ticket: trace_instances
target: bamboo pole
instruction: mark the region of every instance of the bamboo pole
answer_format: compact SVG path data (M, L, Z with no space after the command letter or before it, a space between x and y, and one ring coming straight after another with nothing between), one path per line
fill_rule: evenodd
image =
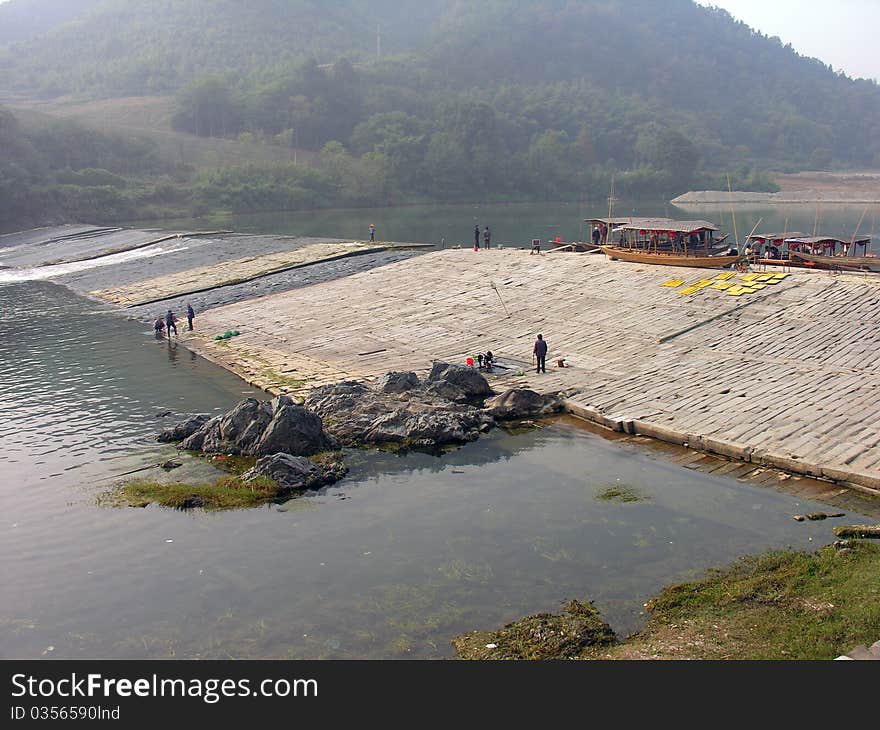
M872 213L872 224L870 240L866 249L866 254L869 249L873 248L873 244L874 236L876 221L876 209Z
M846 254L849 254L853 247L861 225L868 210L868 206L866 206L860 218L857 226L852 236L849 248Z
M605 244L609 244L609 235L613 227L613 212L614 190L614 173L612 172L610 189L608 225L606 228Z
M730 204L731 208L732 221L734 232L736 246L738 251L741 252L736 225L735 214L733 209L733 205L732 190L729 173L728 172L727 177Z

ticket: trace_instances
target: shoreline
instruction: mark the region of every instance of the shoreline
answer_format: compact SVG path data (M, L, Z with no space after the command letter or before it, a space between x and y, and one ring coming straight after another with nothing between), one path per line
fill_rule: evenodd
M839 378L841 390L851 390L839 404L833 376L823 375L821 396L811 396L814 367L805 369L795 355L802 346L814 346L817 333L811 331L802 344L769 341L776 353L768 360L774 370L784 369L793 387L779 391L774 382L737 382L743 376L736 374L733 383L747 399L727 388L711 393L713 379L697 372L679 373L677 358L696 353L704 371L707 357L721 371L740 372L742 364L732 352L717 358L703 348L717 338L714 324L658 344L665 333L678 331L678 323L693 324L695 298L682 307L672 300L678 314L643 333L641 323L608 313L610 343L603 343L601 354L575 330L564 342L583 349L576 354L563 350L574 368L556 369L541 379L528 372L524 358L514 365L524 374L493 378L495 388L527 387L543 393L562 392L569 412L615 431L638 434L755 464L840 483L875 496L880 495L880 452L869 443L880 440L880 431L851 414L837 412L845 405L866 412L872 408L867 393L880 386L873 374L852 362ZM476 255L460 250L440 251L321 284L209 310L201 316L200 331L239 329L243 335L220 345L200 334L182 338L192 350L269 393L295 395L312 387L350 379L371 380L390 370L427 369L433 360L457 362L487 346L510 358L512 339L522 342L516 348L524 351L531 343L532 331L555 329L547 314L522 326L507 321L498 299L521 311L533 291L523 282L509 280L529 258L525 251L504 249ZM775 307L792 308L799 319L804 299L842 296L839 305L876 298L880 283L854 276L809 273L793 276L770 291L771 301L748 300L725 318L724 327L740 330L739 321L747 318L751 329L760 330L766 313ZM626 295L647 286L655 287L669 274L663 268L610 264L599 257L576 255L553 259L569 265L552 271L555 283L593 271L602 280L614 273L617 286L638 277ZM649 384L621 369L620 357L660 361ZM471 324L454 303L459 298L479 298L478 308L492 312ZM764 398L779 400L779 429L741 409L768 411ZM871 347L862 326L854 328L855 341L841 347L856 356ZM868 442L863 450L855 441L844 451L842 428L856 428ZM433 293L413 301L404 291L418 278ZM485 264L487 257L500 266L489 268L505 287L493 291ZM820 316L822 329L838 326L817 307L808 307L812 318ZM481 266L478 272L459 271L462 255ZM681 382L693 373L700 380L696 396ZM727 338L730 348L744 342L737 330ZM674 400L686 395L684 417ZM341 305L350 321L340 322L336 312ZM821 458L821 441L835 458ZM652 314L656 307L645 301L641 307ZM308 328L294 312L307 313ZM856 455L867 456L860 468ZM471 325L485 332L470 333ZM604 364L601 355L614 359Z
M773 550L754 556L747 556L700 579L666 586L644 605L650 615L643 629L623 638L617 637L592 604L574 599L563 605L561 613L542 613L521 618L495 630L467 632L452 639L460 660L826 660L838 658L880 658L880 609L877 602L858 600L867 593L876 593L876 582L880 572L880 546L864 541L843 541L811 551Z

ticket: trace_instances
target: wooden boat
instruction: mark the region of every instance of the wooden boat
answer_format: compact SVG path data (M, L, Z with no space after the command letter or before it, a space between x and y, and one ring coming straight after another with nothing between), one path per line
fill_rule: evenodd
M553 247L550 252L557 251L591 252L600 250L600 246L595 245L591 243L581 242L563 242L551 241L548 243Z
M790 255L794 261L799 261L816 268L831 269L860 270L866 270L880 272L880 257L874 256L831 256L812 254L801 251L791 251Z
M782 266L805 267L805 263L801 261L794 261L790 259L788 247L785 242L788 238L799 238L807 235L799 232L754 233L747 237L747 258L751 264L763 266Z
M741 260L741 255L700 256L678 254L662 252L649 252L644 250L623 248L615 246L601 246L603 252L612 260L619 260L645 264L653 264L669 266L704 268L727 268Z
M871 240L870 236L853 237L849 240L833 236L788 237L784 242L788 250L788 259L793 263L812 268L880 271L880 257L867 254L867 248ZM861 256L855 255L861 245L865 251L865 255Z
M615 228L611 235L612 244L603 246L602 249L610 259L658 265L704 268L726 268L736 263L742 258L737 251L729 254L711 255L718 242L714 237L715 225L705 221L678 221L662 218L658 219L639 219Z

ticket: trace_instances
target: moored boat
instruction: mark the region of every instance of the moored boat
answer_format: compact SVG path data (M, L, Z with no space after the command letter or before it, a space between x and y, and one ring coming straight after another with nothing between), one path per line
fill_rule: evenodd
M719 242L725 239L715 239L716 226L706 221L676 221L669 219L638 219L619 226L613 230L611 237L612 243L601 247L609 259L660 265L705 268L726 268L738 262L741 258L739 252L729 248L726 253L712 255Z
M787 245L789 261L812 268L853 270L867 270L880 272L880 257L870 254L867 250L871 240L870 236L853 237L847 240L841 237L827 236L796 236L787 238L784 243ZM858 255L860 246L864 255Z
M732 255L700 256L696 255L685 255L663 252L658 253L641 251L637 249L629 249L612 246L601 246L604 253L612 260L619 260L639 263L683 267L706 268L727 268L741 260L740 254Z

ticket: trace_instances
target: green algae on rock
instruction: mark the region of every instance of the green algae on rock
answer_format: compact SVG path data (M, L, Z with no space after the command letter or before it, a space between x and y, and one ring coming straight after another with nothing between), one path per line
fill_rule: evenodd
M616 640L614 632L608 624L602 620L598 611L592 604L573 600L563 606L563 614L539 613L508 624L496 632L472 632L453 639L453 645L461 658L470 659L524 660L569 659L579 658L589 647L612 645Z
M596 495L596 499L603 501L626 503L649 501L649 497L639 492L634 488L627 485L619 484L605 488Z

